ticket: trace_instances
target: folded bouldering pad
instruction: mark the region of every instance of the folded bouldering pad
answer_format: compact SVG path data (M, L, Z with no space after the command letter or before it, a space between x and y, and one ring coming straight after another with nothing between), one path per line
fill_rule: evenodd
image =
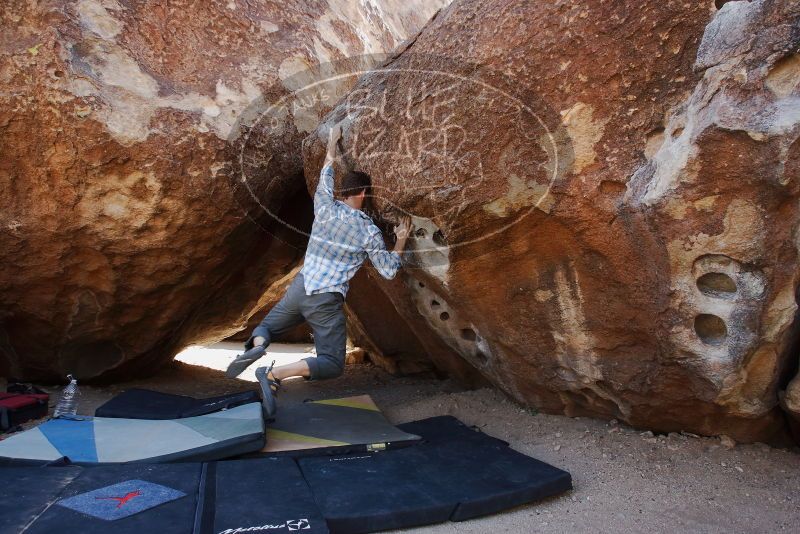
M89 534L119 533L142 534L152 532L196 534L228 534L246 532L302 532L310 534L326 534L328 529L294 460L290 458L264 458L224 462L163 464L132 464L88 467L37 467L0 469L0 532L24 532L31 534L62 532Z
M448 520L459 521L490 514L561 493L571 488L571 477L566 472L512 450L507 443L472 430L451 417L439 417L400 426L422 437L423 442L411 447L356 454L294 458L283 456L203 463L105 465L88 467L22 467L0 468L0 532L80 532L89 534L105 532L172 532L198 534L257 532L362 533L424 525Z
M571 489L571 476L567 472L517 452L501 441L471 430L452 417L438 417L399 427L423 437L424 442L412 447L375 453L332 457L299 458L298 463L332 532L339 534L354 534L399 528L405 528L450 520L460 521L497 512L558 494Z
M275 420L267 425L267 443L262 453L273 455L285 454L295 456L314 454L341 454L349 452L360 452L407 446L419 441L419 436L400 430L389 422L368 395L345 398L305 402L297 404L280 405Z
M30 520L26 534L41 534L57 532L72 532L86 534L103 534L109 532L124 534L141 534L148 532L192 533L202 473L202 463L183 463L164 465L119 465L84 468L59 494L57 498L40 504L39 509ZM75 468L54 467L28 468L49 474ZM0 470L1 477L5 470Z
M294 460L288 457L266 458L208 463L202 510L197 511L203 526L198 534L209 534L251 532L287 532L296 531L308 534L323 534L328 532L327 525L315 502L310 490Z
M64 457L79 465L111 463L157 463L175 461L209 461L260 450L264 445L264 424L260 403L252 403L201 416L170 420L152 420L80 417L72 419L53 419L34 428L11 436L0 442L0 460L27 462L35 461L48 462Z
M144 389L131 389L117 395L96 409L95 417L162 420L194 417L232 408L241 405L261 401L257 391L249 391L202 399L179 395L170 394Z
M69 483L83 470L79 467L52 468L48 467L2 467L0 471L0 533L14 533L23 532L26 526L33 522L34 518L57 501L60 494Z

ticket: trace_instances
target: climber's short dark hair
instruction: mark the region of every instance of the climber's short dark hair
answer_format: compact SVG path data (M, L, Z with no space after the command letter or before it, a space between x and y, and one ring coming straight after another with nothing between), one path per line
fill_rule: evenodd
M367 173L352 170L347 172L342 180L338 194L343 198L359 195L362 191L366 191L368 194L371 184L371 178Z

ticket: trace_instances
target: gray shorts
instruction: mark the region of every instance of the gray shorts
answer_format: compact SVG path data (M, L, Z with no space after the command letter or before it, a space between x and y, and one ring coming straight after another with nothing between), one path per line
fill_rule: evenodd
M247 349L252 348L254 338L260 336L265 338L267 345L274 338L305 321L310 325L313 333L317 356L305 358L310 370L310 379L315 380L333 378L341 375L344 369L346 346L346 323L343 310L344 296L337 292L330 292L306 295L304 287L303 275L298 272L282 299L269 312L259 325L253 331L250 338L245 345Z

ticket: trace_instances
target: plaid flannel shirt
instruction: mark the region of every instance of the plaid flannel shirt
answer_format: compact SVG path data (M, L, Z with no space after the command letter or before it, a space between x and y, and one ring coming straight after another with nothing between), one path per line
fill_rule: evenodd
M384 241L380 231L367 214L335 199L333 194L334 172L332 165L325 165L322 170L314 199L314 220L302 270L306 295L328 292L338 292L346 296L349 286L349 280L353 277L364 261L368 257L379 273L385 278L390 279L394 277L401 266L400 255L396 252L386 250Z

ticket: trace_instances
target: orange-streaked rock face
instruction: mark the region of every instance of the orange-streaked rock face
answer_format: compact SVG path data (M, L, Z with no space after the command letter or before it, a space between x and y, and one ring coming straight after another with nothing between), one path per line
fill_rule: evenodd
M297 265L304 251L303 236L278 223L267 212L300 229L309 226L309 200L302 181L301 140L356 79L348 76L327 87L325 98L301 103L289 98L275 124L256 120L265 103L289 96L298 80L315 76L308 68L353 57L362 68L416 32L443 2L378 0L364 5L344 0L260 2L128 2L121 0L5 2L0 10L0 182L0 374L28 379L55 379L69 372L80 378L123 378L155 370L185 344L224 338L246 323L265 290Z
M797 282L798 168L800 161L800 63L798 59L800 8L795 1L728 2L718 11L712 3L534 2L503 0L495 2L458 1L440 13L407 48L363 79L304 143L305 172L311 191L316 184L328 125L345 119L345 162L372 175L376 209L389 221L402 212L413 214L418 231L402 281L387 282L368 275L354 283L349 307L372 345L402 356L397 332L410 332L406 346L436 348L428 354L443 369L466 361L515 399L551 412L612 417L656 430L730 434L740 440L767 440L785 431L777 395L797 365L797 354L790 354ZM786 402L799 407L796 380ZM399 326L391 331L374 326L384 318Z

